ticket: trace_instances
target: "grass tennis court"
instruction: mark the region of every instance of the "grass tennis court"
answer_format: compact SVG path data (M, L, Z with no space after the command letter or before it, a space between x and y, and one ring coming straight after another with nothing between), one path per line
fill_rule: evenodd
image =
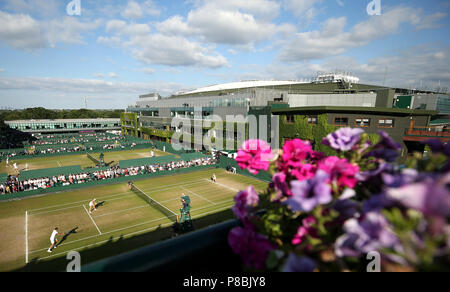
M81 253L83 264L156 242L169 237L172 220L128 188L126 183L90 188L16 201L0 203L0 232L3 238L0 244L0 271L8 271L23 268L28 261L28 270L64 270L65 257L69 251L75 250ZM194 220L226 211L229 217L235 194L252 184L258 190L264 189L268 184L245 176L230 174L220 168L197 172L135 181L137 187L175 213L179 214L181 192L191 197L191 214ZM60 246L51 253L47 253L51 231L57 226L68 235L62 238ZM100 206L90 215L87 211L89 201L95 197ZM214 172L217 176L217 184L213 183L209 180Z
M79 165L83 168L90 167L95 167L94 162L88 158L86 154L76 154L72 155L52 156L48 157L13 160L9 161L10 167L7 167L5 161L0 162L0 173L14 174L15 172L12 166L15 161L17 164L20 171L28 165L28 170L35 170L39 169L63 167L68 166ZM165 153L155 149L141 149L118 151L108 152L104 152L104 159L107 164L112 162L116 163L122 160L129 160L133 159L146 158L150 157L150 151L154 151L155 156L162 156L171 154L169 153ZM98 159L101 152L91 154L94 158Z

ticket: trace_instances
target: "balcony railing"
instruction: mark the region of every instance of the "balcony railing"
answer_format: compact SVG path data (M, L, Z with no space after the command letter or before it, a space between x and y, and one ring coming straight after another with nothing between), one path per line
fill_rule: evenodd
M232 220L180 236L175 238L104 260L87 265L82 267L82 271L87 272L165 272L169 271L192 272L234 272L242 270L242 264L238 256L233 253L228 243L228 234L231 229L239 225L239 220Z
M440 129L432 127L430 128L410 128L405 130L405 136L416 136L435 137L450 138L450 129Z

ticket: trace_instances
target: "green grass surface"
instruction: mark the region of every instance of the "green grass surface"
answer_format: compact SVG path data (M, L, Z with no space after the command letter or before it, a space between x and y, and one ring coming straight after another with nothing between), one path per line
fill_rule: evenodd
M68 166L79 165L83 168L90 167L95 167L94 162L88 158L86 154L76 154L72 155L69 155L35 158L16 160L9 161L9 167L6 166L6 162L4 161L0 163L0 173L16 174L12 165L16 162L18 166L19 170L23 170L28 164L28 170L33 170L49 168L54 168ZM140 149L108 152L104 152L104 159L106 163L116 163L122 160L127 160L143 158L149 158L151 149ZM170 154L154 149L155 156L161 156ZM100 152L91 154L95 158L99 159Z
M170 227L173 221L128 188L126 183L117 184L49 195L10 202L0 203L0 233L2 237L0 244L0 271L22 270L31 271L63 271L68 262L65 258L68 252L74 250L80 252L84 264L157 242L171 237L172 232ZM191 196L192 214L197 229L232 218L231 208L235 194L252 184L258 191L264 189L267 184L249 177L230 174L220 169L208 170L173 176L168 176L136 181L135 185L178 215L181 205L180 198L182 193ZM50 243L49 238L52 231L57 225L62 232L69 233L65 238L59 235L58 240L63 240L58 248L51 253L46 253ZM91 215L87 211L89 201L95 197L101 205ZM217 184L211 183L210 178L214 172L217 176Z

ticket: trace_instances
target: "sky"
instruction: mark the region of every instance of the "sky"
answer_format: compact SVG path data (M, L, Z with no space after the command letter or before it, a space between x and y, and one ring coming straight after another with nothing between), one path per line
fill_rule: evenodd
M23 108L40 106L51 109L84 108L86 98L89 109L123 108L135 103L139 95L156 92L166 97L178 92L216 84L246 80L309 80L321 72L343 71L352 73L361 79L361 83L409 88L427 88L450 87L450 56L449 19L450 1L444 0L357 0L152 0L0 0L0 108ZM380 1L380 13L370 4Z

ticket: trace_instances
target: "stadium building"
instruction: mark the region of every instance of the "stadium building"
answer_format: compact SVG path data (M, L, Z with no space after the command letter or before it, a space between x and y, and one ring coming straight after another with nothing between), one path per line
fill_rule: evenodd
M31 133L68 133L72 132L95 131L103 131L120 130L120 119L58 119L56 120L27 120L5 121L5 122L10 128L24 132Z
M363 128L370 134L374 134L379 130L385 130L391 134L395 140L403 145L405 154L413 150L421 150L420 141L434 136L446 142L450 137L450 133L447 128L449 121L447 117L450 112L450 95L437 92L361 84L358 78L349 74L339 74L332 73L319 75L311 81L246 81L210 86L187 92L181 92L164 99L156 93L140 96L136 104L128 107L126 112L122 117L121 124L123 133L146 138L170 142L173 134L182 130L170 124L175 116L191 119L193 125L196 120L206 121L215 115L225 120L228 115L248 117L250 115L278 116L282 118L278 126L267 125L267 137L272 137L274 132L280 133L279 141L295 137L306 139L305 129L290 126L303 119L320 124L330 130L345 126ZM240 138L235 126L226 129L224 124L224 148L226 139ZM205 136L209 128L203 127L202 131ZM240 145L235 145L234 149L227 150L235 150ZM433 124L434 119L440 122ZM190 134L195 132L194 126ZM293 131L288 133L286 129Z

